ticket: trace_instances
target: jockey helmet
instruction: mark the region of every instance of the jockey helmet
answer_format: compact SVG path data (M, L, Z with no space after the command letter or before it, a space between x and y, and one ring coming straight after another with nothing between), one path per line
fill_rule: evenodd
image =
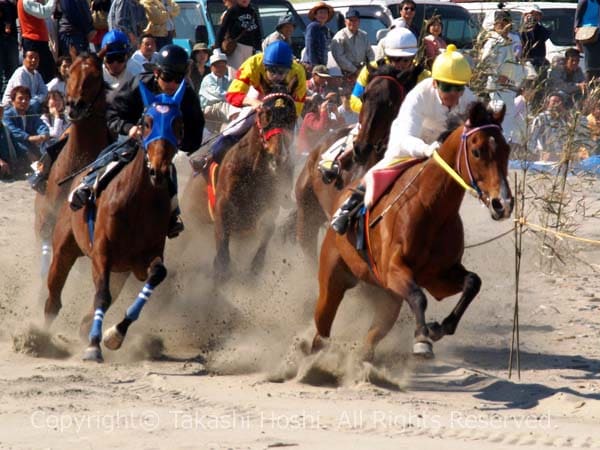
M263 59L264 66L276 66L283 67L290 69L292 65L293 57L293 53L291 47L285 42L279 40L267 46L264 52Z
M392 57L405 57L414 56L417 51L417 40L413 33L406 28L397 27L391 30L384 39L383 44L385 56Z
M156 65L159 70L166 73L184 75L187 69L189 57L186 51L181 46L170 44L164 46L159 50Z
M121 31L117 30L111 30L105 34L102 40L101 45L102 48L107 48L106 55L127 54L130 50L129 45L129 39L125 33Z
M437 56L432 67L432 79L452 84L465 85L470 81L472 75L471 68L467 60L462 54L458 52L456 46L450 43L447 47L445 52Z

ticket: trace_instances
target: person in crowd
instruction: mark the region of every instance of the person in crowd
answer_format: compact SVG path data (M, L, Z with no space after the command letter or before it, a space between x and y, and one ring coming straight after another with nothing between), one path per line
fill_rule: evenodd
M575 26L576 36L579 28L589 26L598 28L600 25L600 5L599 0L578 0L575 17ZM586 75L587 81L591 81L600 77L600 39L598 39L599 32L596 30L596 39L584 44L578 42L579 49L583 48L586 66Z
M151 71L153 66L156 62L158 55L156 51L156 40L151 34L143 34L140 38L139 48L134 52L129 60L128 65L129 70L133 76L137 75L143 72Z
M409 29L414 35L418 40L420 37L420 29L418 25L414 23L414 20L416 12L416 3L412 0L403 0L399 6L400 13L400 17L394 20L393 27L403 27Z
M227 73L227 56L216 48L210 58L210 72L203 80L199 92L200 102L206 122L206 127L212 132L216 132L220 131L222 125L228 120L229 114L229 105L226 100L226 94L230 84L230 80Z
M114 90L116 90L132 78L134 77L128 68L129 51L130 51L128 36L123 32L118 30L112 30L105 34L102 43L102 49L106 48L106 52L104 57L103 70L104 81Z
M43 112L41 118L48 128L49 130L49 138L46 145L50 145L57 142L70 125L68 118L65 115L65 101L63 95L58 91L49 91L47 99L42 108Z
M4 95L8 81L19 64L18 45L17 26L16 22L17 16L17 11L16 2L5 0L0 2L0 95Z
M108 15L111 5L111 0L91 0L91 6L92 22L96 33L90 42L94 45L95 50L98 51L101 47L101 43L104 36L108 31Z
M175 29L174 18L178 16L180 12L180 6L173 0L141 0L140 2L145 10L148 23L146 27L143 31L144 34L149 34L155 38L157 47L161 48L168 44L172 44L175 33Z
M387 147L383 159L369 170L365 177L371 176L372 172L392 165L396 160L407 157L430 157L441 145L436 140L445 129L450 113L465 113L468 107L476 98L472 91L465 86L470 82L472 72L467 59L459 53L454 45L448 45L446 51L437 57L432 66L432 78L427 78L416 85L406 96L392 125ZM332 228L339 234L344 234L349 226L352 214L363 201L368 209L372 206L372 192L365 192L365 185L361 184L334 214L331 223Z
M576 102L582 99L586 92L587 85L586 78L582 70L579 66L580 56L580 52L575 48L570 48L565 51L564 61L563 64L554 66L550 71L548 79L548 88L552 91L560 92L566 95L566 106L571 107Z
M334 9L328 4L323 2L319 2L309 11L308 16L310 22L306 29L305 36L305 50L302 61L310 74L313 67L317 65L323 65L327 66L328 53L331 42L331 33L329 29L326 25L334 16Z
M595 155L600 155L600 101L596 100L593 103L590 109L590 113L586 116L588 129L590 134L591 142L590 156Z
M78 53L89 50L89 46L95 35L96 31L93 25L91 10L87 1L83 2L80 0L56 0L59 1L60 12L58 20L58 52L59 56L65 56L70 54L70 47L74 47Z
M0 104L0 179L11 179L14 173L18 172L18 162L17 154L8 129L4 124L3 120L4 114L4 106Z
M541 22L543 13L537 4L528 4L527 9L523 14L522 18L523 22L520 35L523 47L522 52L523 60L530 61L539 74L540 69L548 65L546 58L546 41L551 37L551 31L546 28Z
M296 143L297 147L297 152L301 154L308 154L319 140L330 131L340 128L347 124L338 110L338 94L334 92L330 92L324 98L316 94L310 102L310 105L303 119Z
M425 67L429 70L431 69L434 59L440 54L441 50L445 49L447 45L445 41L442 37L443 25L441 16L437 15L433 15L426 23L426 34L423 40L425 52Z
M267 46L272 43L278 40L282 40L286 42L291 46L292 44L292 36L294 32L295 28L294 20L292 15L288 14L279 18L275 31L266 37L263 41L262 46L263 52Z
M46 85L48 92L52 91L56 91L60 92L64 96L66 96L66 84L69 76L69 72L72 61L71 56L60 56L57 61L57 76L54 78Z
M49 0L45 2L34 0L21 0L17 2L18 19L21 31L23 55L24 57L29 50L37 52L39 60L39 65L38 69L45 83L49 82L55 76L56 66L54 58L50 50L49 43L49 31L46 23L46 19L50 19L56 7L55 0Z
M41 74L37 70L39 63L39 54L34 50L28 50L25 54L22 66L18 67L9 80L2 102L5 105L9 104L10 102L13 89L18 86L24 86L28 88L30 98L27 106L35 113L39 113L41 109L41 105L45 101L48 91Z
M224 18L229 9L234 6L235 2L235 0L223 0L223 4L225 8L219 19L219 21L218 23L220 27L223 23Z
M331 80L331 76L328 69L326 65L318 65L312 68L312 77L306 82L307 88L307 100L312 98L313 96L317 94L323 97L333 89L329 85L329 80Z
M11 106L4 111L4 122L10 134L16 153L18 159L31 163L39 159L43 151L43 145L49 138L49 129L42 120L39 114L34 113L30 108L31 93L28 87L24 86L17 86L12 89L10 94Z
M547 97L544 110L537 115L532 122L529 134L529 149L534 151L540 161L556 161L560 159L564 149L564 144L567 140L568 126L565 115L565 109L563 97L559 92L552 92Z
M140 74L125 82L115 93L107 109L107 121L109 129L116 135L126 136L131 139L120 145L119 153L128 152L127 148L135 154L135 139L140 139L143 127L139 121L144 109L139 83L143 83L154 95L162 93L173 96L184 80L189 60L186 50L176 45L168 45L160 49L156 65L152 72ZM204 128L204 118L197 94L186 82L184 94L180 107L183 119L183 134L179 148L186 153L194 152L200 147ZM175 238L184 228L179 213L177 198L177 178L175 166L171 165L169 186L172 208L168 234L168 238ZM92 192L92 188L97 172L83 180L81 185L71 194L71 209L78 209L87 204ZM113 144L102 152L97 160L98 164L96 168L100 169L110 162L116 149Z
M333 38L331 44L331 49L333 57L345 76L354 77L355 80L361 68L366 64L374 60L374 53L371 47L367 33L360 28L360 14L358 10L354 9L349 9L345 15L345 27L336 33Z
M262 34L261 23L256 10L250 3L250 0L236 0L231 8L227 10L217 36L216 43L216 47L221 49L228 57L229 75L232 80L237 70L245 60L251 56L256 52L261 51ZM232 40L236 42L234 50L227 48L227 43Z
M205 43L201 42L195 44L192 49L191 58L188 69L187 78L190 83L192 88L195 92L199 91L202 81L210 72L210 68L208 64L210 55L210 51L208 47Z
M358 123L359 118L359 114L353 111L351 107L350 102L351 92L344 89L340 89L340 94L341 104L338 108L338 112L344 120L346 125L354 125Z
M126 34L132 46L137 47L139 38L142 34L148 23L144 7L140 4L139 0L112 0L108 15L108 25L110 31L120 31Z

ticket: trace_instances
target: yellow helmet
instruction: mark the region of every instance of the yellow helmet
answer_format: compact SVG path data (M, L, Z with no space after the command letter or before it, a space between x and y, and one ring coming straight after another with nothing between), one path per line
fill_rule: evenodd
M438 55L434 61L432 68L432 79L453 84L464 85L470 81L472 74L470 66L465 57L459 52L454 44L449 44L444 53Z

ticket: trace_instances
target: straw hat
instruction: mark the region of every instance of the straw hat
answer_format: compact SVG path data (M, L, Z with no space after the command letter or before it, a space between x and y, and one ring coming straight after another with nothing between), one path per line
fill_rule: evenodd
M334 15L334 11L333 7L332 7L326 3L321 1L311 8L308 13L308 17L310 21L314 21L315 19L316 12L320 9L327 9L328 13L328 17L327 22L328 22L332 19Z

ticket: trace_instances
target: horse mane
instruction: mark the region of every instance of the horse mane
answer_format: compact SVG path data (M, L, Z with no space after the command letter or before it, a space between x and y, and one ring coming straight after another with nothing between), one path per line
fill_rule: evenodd
M493 111L489 109L487 105L481 101L475 101L469 105L466 112L462 114L454 112L449 115L446 124L446 130L439 135L437 139L438 142L443 143L450 135L454 130L463 125L468 121L469 127L474 128L490 124L499 124L498 120L495 116Z

